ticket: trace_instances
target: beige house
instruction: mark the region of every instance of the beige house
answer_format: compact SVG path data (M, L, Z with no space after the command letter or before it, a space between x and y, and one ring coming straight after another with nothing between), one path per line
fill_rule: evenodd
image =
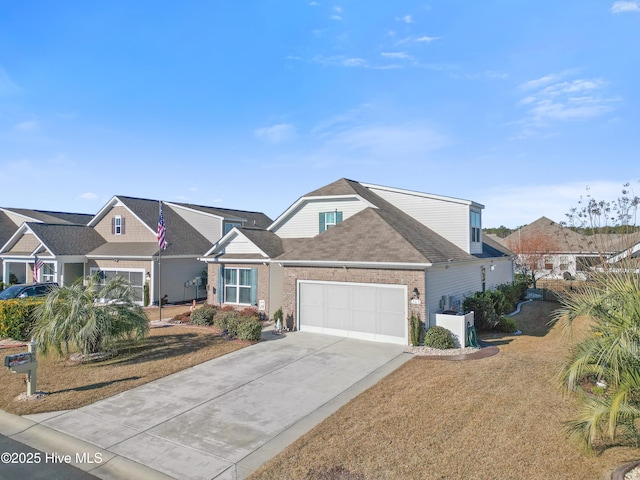
M3 260L5 274L22 269L24 282L37 281L55 281L62 285L67 285L89 274L100 273L105 280L116 275L125 277L136 289L138 300L143 304L145 282L149 284L150 297L155 303L161 297L170 303L187 301L206 297L206 288L202 264L197 258L211 247L226 232L235 227L247 226L266 228L272 221L262 213L233 210L121 196L115 196L84 225L25 222L0 248L0 256ZM161 203L165 220L167 249L160 252L157 237L159 214ZM36 256L45 263L37 279L33 279L33 264Z
M19 208L0 208L0 247L2 247L19 229L26 222L42 224L69 225L86 225L94 215L86 214L34 210ZM29 261L33 259L33 255L29 255L25 254L22 258L14 258L10 264L10 268L4 269L4 260L0 256L0 280L8 284L11 278L16 279L18 283L25 283L29 277L30 273Z
M513 264L510 252L492 239L483 239L481 228L482 205L471 201L341 179L299 198L265 230L239 227L233 229L215 244L202 258L208 265L209 285L208 302L242 307L255 305L271 317L278 308L282 308L289 328L307 331L402 344L408 344L408 318L416 314L429 325L434 324L436 314L448 310L460 310L465 295L513 281Z

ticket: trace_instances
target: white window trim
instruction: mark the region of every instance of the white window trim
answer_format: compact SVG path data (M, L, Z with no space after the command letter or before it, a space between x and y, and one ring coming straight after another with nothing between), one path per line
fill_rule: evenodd
M122 216L117 214L114 218L114 234L117 235L121 235L122 233Z
M228 285L226 278L226 272L234 270L237 272L236 277L236 282L239 282L241 270L247 271L251 271L251 268L229 267L225 267L224 272L225 277L223 282L224 294L224 303L232 305L243 305L252 306L251 301L251 285L240 285L239 283ZM239 300L235 302L227 301L227 287L235 287L236 293L236 299ZM241 288L249 290L249 302L247 303L239 302L240 296L240 290Z

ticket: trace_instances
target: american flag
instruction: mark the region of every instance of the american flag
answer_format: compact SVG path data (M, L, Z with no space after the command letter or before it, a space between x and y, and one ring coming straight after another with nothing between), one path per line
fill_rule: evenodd
M34 282L38 282L39 273L40 269L44 266L44 261L36 256L38 255L34 255L34 261L33 278Z
M165 237L166 233L166 229L162 207L162 203L160 201L160 209L158 225L157 232L157 237L159 246L161 250L165 250L167 247L167 242Z

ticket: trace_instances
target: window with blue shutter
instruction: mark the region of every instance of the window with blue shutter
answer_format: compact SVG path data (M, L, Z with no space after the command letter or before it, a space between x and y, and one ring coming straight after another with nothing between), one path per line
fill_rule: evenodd
M330 228L333 227L342 221L343 217L343 212L335 210L330 212L319 212L319 232L321 233Z
M222 293L224 303L238 304L243 305L257 305L257 268L227 268L223 269L219 278L223 280L219 288Z
M220 304L224 303L224 284L225 270L224 266L221 265L218 270L218 284L217 297L218 301Z

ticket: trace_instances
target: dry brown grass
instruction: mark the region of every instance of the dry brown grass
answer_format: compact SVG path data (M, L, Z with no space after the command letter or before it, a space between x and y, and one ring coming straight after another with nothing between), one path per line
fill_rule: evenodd
M640 458L640 449L612 448L599 455L584 455L568 442L563 432L563 422L572 416L572 400L563 398L555 383L554 378L567 351L567 339L561 335L559 326L547 327L548 316L559 304L536 302L526 305L516 318L523 335L496 337L489 339L501 349L496 356L476 361L433 361L416 358L410 361L346 405L253 474L252 479L477 479L602 479L624 461Z
M224 340L213 327L199 327L184 325L151 328L148 338L139 343L127 343L122 345L117 356L109 360L91 364L73 364L54 355L46 357L38 356L37 390L50 393L41 400L20 401L14 399L21 393L26 392L25 375L12 373L4 367L0 370L0 409L20 415L77 408L206 361L247 346L250 342ZM163 307L163 318L190 309L184 306L172 307ZM26 348L3 348L0 352L3 364L5 355L24 352Z

